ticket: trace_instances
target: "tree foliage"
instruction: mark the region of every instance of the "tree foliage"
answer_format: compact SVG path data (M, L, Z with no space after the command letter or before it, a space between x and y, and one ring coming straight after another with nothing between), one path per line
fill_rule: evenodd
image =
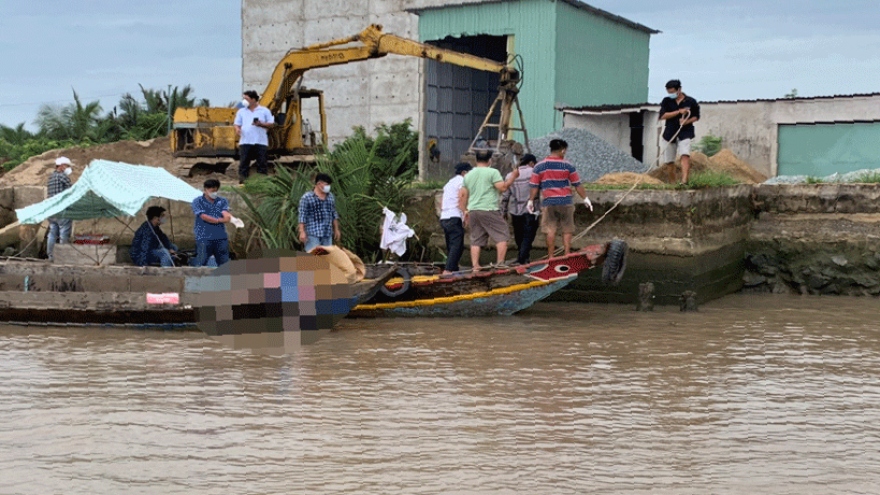
M126 92L112 110L104 114L98 101L84 102L74 89L73 102L67 105L43 105L39 108L35 121L38 131L33 133L24 128L24 122L14 127L0 125L0 162L6 170L13 168L29 158L49 150L62 147L83 146L126 140L147 140L166 135L168 130L169 108L171 116L178 107L209 106L209 100L197 99L191 86L175 87L164 90L145 88L140 84L140 100Z
M301 196L314 188L314 178L317 173L326 173L333 178L332 191L334 195L342 232L342 245L356 253L367 261L374 261L381 256L379 245L383 206L400 213L405 205L405 187L416 177L416 170L409 165L413 150L417 148L417 142L412 138L396 141L401 137L388 132L395 126L378 128L375 137L367 136L365 132L357 132L330 152L319 155L315 166L296 170L277 167L275 176L250 179L243 188L233 190L241 196L247 207L244 215L256 229L255 233L266 248L294 249L301 246L298 237L298 210Z

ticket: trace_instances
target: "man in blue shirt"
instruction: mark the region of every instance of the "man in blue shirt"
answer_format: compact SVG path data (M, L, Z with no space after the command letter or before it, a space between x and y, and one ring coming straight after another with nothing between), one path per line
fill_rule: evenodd
M131 258L136 266L147 266L157 263L164 267L171 267L175 265L172 256L177 252L177 246L171 243L166 234L161 230L160 225L164 224L167 220L166 210L159 206L150 206L146 212L147 220L141 226L135 234L130 251Z
M341 233L339 225L339 216L335 207L335 199L330 190L332 179L328 174L319 173L316 177L314 190L303 195L299 205L299 239L304 245L304 251L309 252L317 246L328 246L333 245L333 240L339 242L341 238Z
M207 260L213 255L219 267L229 261L229 252L228 239L225 224L231 221L232 217L229 211L229 202L218 194L220 183L217 179L208 179L203 184L204 194L194 199L191 205L195 216L194 232L196 243L196 258L193 266L206 266Z

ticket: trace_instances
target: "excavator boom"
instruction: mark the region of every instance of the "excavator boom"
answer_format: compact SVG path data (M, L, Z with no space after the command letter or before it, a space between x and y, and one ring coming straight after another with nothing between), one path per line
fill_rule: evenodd
M499 96L495 103L501 103L501 116L499 124L499 139L507 139L513 106L516 102L520 73L509 64L437 47L385 33L380 25L370 25L359 34L289 51L277 64L260 98L260 104L268 108L276 118L276 125L270 132L270 153L277 157L290 156L313 156L317 148L327 143L326 122L322 91L302 88L303 76L309 70L339 65L381 57L391 54L417 57L500 74ZM180 108L174 114L172 148L176 157L188 157L188 163L214 156L235 156L237 152L236 136L232 124L236 110L229 108L206 108L194 109ZM302 118L302 102L303 98L317 98L321 122L320 139L308 129ZM190 170L186 167L181 175L188 175Z

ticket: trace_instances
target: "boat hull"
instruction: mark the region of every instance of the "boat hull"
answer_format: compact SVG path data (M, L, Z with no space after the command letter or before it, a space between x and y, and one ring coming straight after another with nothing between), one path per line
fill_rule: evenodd
M493 291L434 299L419 300L402 303L384 303L359 305L349 315L353 317L471 317L508 316L528 308L571 283L577 276L573 276L568 278L551 282L528 282L521 285Z

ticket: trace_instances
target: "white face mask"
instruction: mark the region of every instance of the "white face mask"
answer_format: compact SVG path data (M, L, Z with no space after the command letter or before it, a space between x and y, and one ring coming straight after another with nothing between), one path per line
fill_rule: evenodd
M166 223L167 221L167 217L160 217L160 219L159 224L161 225Z
M67 174L65 175L70 176L72 173L72 168L70 167L68 167L64 169L64 174Z
M676 92L668 94L669 97L673 99L677 99L678 97L678 92Z
M250 102L246 99L243 99L242 102L243 107L247 108L248 107L250 106Z
M218 192L209 192L208 195L211 199L216 199L218 196Z
M322 189L324 193L329 193L331 189L331 186L329 185L324 185Z

